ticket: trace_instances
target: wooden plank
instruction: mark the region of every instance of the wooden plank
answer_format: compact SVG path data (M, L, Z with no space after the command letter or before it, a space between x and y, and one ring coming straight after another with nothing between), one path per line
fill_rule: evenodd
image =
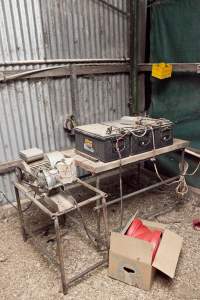
M111 64L107 64L79 65L74 65L73 68L73 72L76 76L87 75L91 75L119 73L129 73L130 68L128 63L109 63ZM35 71L34 70L27 70L27 76L26 74L21 77L17 78L18 79L44 78L47 77L63 77L72 75L72 69L70 65L67 65L62 67L60 66L57 68L46 70L43 71L42 68L40 72L39 68L37 73L31 74L31 71ZM22 70L24 71L2 71L1 74L1 81L5 80L6 76L7 77L18 75L20 76L20 74L26 72L26 71Z
M16 167L18 167L22 162L22 160L20 159L16 160L14 160L1 163L0 164L0 175L10 172L14 171Z
M119 167L120 165L120 160L118 160L106 163L100 161L96 162L90 160L82 157L82 156L76 154L74 149L69 151L67 150L68 151L63 151L63 154L68 157L74 157L77 166L81 167L81 168L94 174L100 173L114 169ZM134 163L152 158L152 157L164 154L170 152L175 151L179 149L183 149L189 146L189 142L184 140L176 139L174 139L174 141L173 145L172 145L154 150L139 154L127 157L122 159L121 162L122 166L128 165L129 164Z

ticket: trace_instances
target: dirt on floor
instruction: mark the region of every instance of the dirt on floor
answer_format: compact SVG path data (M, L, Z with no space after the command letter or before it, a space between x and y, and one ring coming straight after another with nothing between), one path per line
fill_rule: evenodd
M192 219L200 217L200 201L197 196L191 193L172 210L167 212L174 204L177 199L172 187L165 187L135 197L124 202L124 223L139 209L138 216L142 216L162 210L166 213L153 219L166 224L169 228L184 238L184 242L175 277L173 281L158 271L150 291L144 291L112 279L107 276L107 267L101 267L84 277L84 279L71 286L66 296L61 293L60 277L54 265L43 257L37 247L34 246L32 239L24 243L21 236L19 222L16 214L6 217L1 218L0 225L0 300L38 300L79 299L83 300L88 299L100 299L104 300L109 299L146 299L162 300L179 299L191 299L196 300L200 299L200 289L199 285L200 271L200 231L195 231L192 227ZM62 229L64 242L64 246L66 274L75 274L82 269L99 260L102 255L94 250L87 238L83 237L84 233L83 229L73 224L71 220L66 219L65 225ZM55 252L55 237L52 226L50 229L37 232L37 237L41 244L46 247L49 252ZM26 222L38 228L50 222L45 216L40 214L34 206L32 206L26 213ZM110 228L116 228L119 224L119 204L109 207L109 220ZM84 217L90 227L95 230L96 220L92 207L83 210ZM102 188L112 195L113 188L107 180ZM129 177L126 181L126 190L134 188L134 184ZM111 180L114 185L114 190L117 194L118 178L114 176ZM73 213L73 217L80 218L77 214Z

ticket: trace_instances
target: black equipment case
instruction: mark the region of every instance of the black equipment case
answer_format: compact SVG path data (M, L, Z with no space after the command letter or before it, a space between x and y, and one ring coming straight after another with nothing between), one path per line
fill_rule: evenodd
M150 151L154 148L156 149L170 145L173 143L173 123L165 119L155 119L143 117L123 117L121 120L99 124L92 124L80 126L75 128L75 142L76 150L103 162L107 162L133 155L145 152Z
M120 138L121 134L117 133L113 133L109 134L106 133L109 128L109 126L102 124L93 124L82 126L75 128L75 145L77 150L104 162L107 162L119 159L119 154L117 150L116 143L119 138L118 145L119 149L122 158L126 157L130 155L130 135L126 135L124 138Z

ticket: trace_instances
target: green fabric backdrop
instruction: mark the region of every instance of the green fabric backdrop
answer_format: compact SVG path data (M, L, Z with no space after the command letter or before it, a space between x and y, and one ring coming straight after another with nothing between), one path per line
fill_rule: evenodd
M163 62L174 63L183 63L200 62L200 0L163 0L160 5L156 5L152 7L151 16L150 51L150 61L154 63ZM170 79L160 80L152 78L152 101L150 109L150 115L154 117L166 117L175 123L175 136L184 139L191 141L191 147L200 149L200 75L196 74L182 74L174 73ZM179 155L173 155L162 157L159 161L160 167L168 174L177 173ZM196 187L200 187L200 170L196 175L188 178L188 183ZM195 168L197 161L188 158L191 167Z

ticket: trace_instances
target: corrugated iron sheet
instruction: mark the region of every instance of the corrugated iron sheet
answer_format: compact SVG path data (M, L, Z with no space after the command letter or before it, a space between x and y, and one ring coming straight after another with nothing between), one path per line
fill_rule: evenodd
M0 62L9 62L19 60L73 58L122 58L128 56L128 20L127 16L106 6L97 0L0 0ZM60 79L25 80L0 84L0 161L10 160L18 157L19 150L35 146L47 151L72 147L74 141L65 132L63 128L63 122L66 116L72 113L72 100L69 77ZM88 77L78 77L76 106L79 124L89 123L115 119L128 113L129 87L129 78L125 73L118 75L112 75ZM13 174L0 176L0 190L4 191L13 200L13 191L12 182L14 178ZM126 12L128 9L127 0L106 0L111 4ZM31 68L33 66L20 66L13 67L1 67L2 70L15 70Z
M0 3L0 61L10 61L31 59L86 58L119 58L128 57L128 20L127 16L109 7L98 0L50 0L46 1L42 0L1 0ZM125 12L128 12L128 0L107 0L107 2Z

